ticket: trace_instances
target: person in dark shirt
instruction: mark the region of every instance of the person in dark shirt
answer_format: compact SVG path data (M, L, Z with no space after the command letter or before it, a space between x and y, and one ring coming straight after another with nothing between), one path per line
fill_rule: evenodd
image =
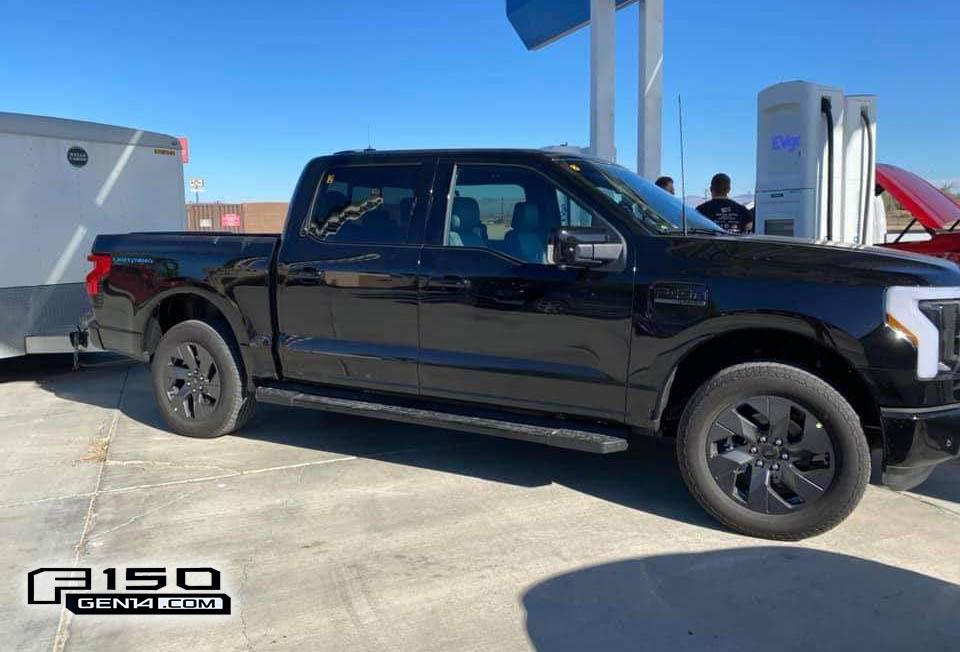
M674 180L668 176L661 176L655 181L655 185L656 185L672 195L676 194L675 193Z
M731 180L729 176L723 173L718 173L712 177L710 188L712 199L697 207L698 211L722 228L733 233L751 233L753 229L753 218L747 208L728 197L731 189Z

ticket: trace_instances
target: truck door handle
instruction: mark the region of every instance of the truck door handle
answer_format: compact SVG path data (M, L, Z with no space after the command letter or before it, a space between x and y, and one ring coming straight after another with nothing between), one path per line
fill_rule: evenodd
M455 290L469 289L472 284L470 280L466 278L455 276L441 276L443 277L429 279L427 285L430 288L446 289Z
M294 263L289 265L288 270L288 274L295 276L316 276L321 272L317 267L310 263Z

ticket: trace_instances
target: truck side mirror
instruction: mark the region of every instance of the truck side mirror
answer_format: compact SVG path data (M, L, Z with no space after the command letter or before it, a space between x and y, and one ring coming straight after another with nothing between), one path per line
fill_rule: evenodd
M619 239L613 239L609 231L604 228L565 226L554 231L548 244L548 260L554 264L582 267L598 267L620 259L624 250L624 243Z

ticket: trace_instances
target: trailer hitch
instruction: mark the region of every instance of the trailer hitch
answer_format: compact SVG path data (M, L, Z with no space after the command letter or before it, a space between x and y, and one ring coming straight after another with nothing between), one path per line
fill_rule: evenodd
M69 340L73 350L73 371L77 371L80 369L79 358L79 354L81 350L85 350L88 345L89 339L88 331L78 325L77 329L69 334Z

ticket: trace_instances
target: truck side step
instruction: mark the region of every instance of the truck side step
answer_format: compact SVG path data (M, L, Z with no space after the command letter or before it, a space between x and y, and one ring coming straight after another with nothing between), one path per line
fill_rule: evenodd
M257 387L256 399L261 402L314 409L345 414L445 428L526 441L592 453L605 454L623 451L629 447L627 439L599 432L566 428L556 428L491 418L405 406L306 393L271 387Z

